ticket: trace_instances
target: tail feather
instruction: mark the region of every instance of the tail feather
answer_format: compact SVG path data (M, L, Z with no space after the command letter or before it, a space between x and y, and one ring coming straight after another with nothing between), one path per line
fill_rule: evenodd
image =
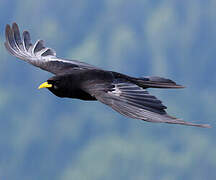
M185 87L177 84L173 81L169 79L164 78L156 76L147 76L145 77L137 78L138 85L144 88L183 88Z

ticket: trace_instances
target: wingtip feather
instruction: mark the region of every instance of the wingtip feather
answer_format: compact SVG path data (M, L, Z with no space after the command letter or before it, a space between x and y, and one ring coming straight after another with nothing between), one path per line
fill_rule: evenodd
M212 127L208 124L199 124L188 122L178 118L171 116L167 114L163 116L169 119L165 122L171 124L177 124L181 125L192 126L204 128L210 128Z
M13 29L17 30L18 29L19 31L19 28L17 24L18 23L13 22L12 25L12 29L15 30Z
M10 25L8 24L6 24L5 28L5 32L8 32L9 28L10 30Z
M176 84L176 87L179 88L185 88L187 87L182 85Z
M7 24L5 28L5 35L7 41L8 39L8 37L11 30L11 28L9 24Z

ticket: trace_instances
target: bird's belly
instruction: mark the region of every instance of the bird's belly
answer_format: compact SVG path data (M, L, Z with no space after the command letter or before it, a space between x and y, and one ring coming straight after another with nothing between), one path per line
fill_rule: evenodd
M95 100L97 99L84 91L79 89L63 89L63 91L59 90L60 91L53 91L53 89L49 89L52 93L59 97L64 98L71 98L85 100Z
M72 90L74 91L70 91L68 94L68 97L71 98L79 99L84 100L95 100L97 99L84 91L80 90Z

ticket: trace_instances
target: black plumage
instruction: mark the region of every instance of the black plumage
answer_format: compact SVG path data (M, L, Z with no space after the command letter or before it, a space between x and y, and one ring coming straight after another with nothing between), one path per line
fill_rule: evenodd
M130 118L139 119L150 122L155 122L186 125L202 127L209 127L209 125L203 124L196 124L184 121L168 115L165 110L167 108L154 96L149 94L146 88L183 88L183 86L177 84L172 80L160 77L146 77L138 78L132 77L119 73L111 71L107 71L96 67L86 63L80 62L76 60L69 60L58 58L54 50L50 48L45 47L43 40L39 40L34 44L31 43L30 35L28 31L23 31L22 39L17 24L13 23L11 28L8 24L5 31L6 41L5 46L11 54L27 62L44 70L51 72L56 75L49 79L38 88L46 87L54 94L59 97L77 98L83 100L97 100L111 107L118 112Z

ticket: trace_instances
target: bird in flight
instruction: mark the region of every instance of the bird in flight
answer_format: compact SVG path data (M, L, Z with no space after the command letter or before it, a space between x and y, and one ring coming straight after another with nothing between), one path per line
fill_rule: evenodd
M165 110L167 107L163 105L161 101L154 96L149 94L146 88L171 88L176 89L183 88L183 86L176 84L173 80L155 76L150 76L139 78L128 76L117 72L104 70L86 63L75 60L68 60L57 57L54 50L46 47L43 40L38 40L32 45L29 31L24 31L21 37L17 23L13 23L12 26L6 24L5 34L6 38L5 47L14 56L55 75L39 86L39 88L46 88L59 97L75 98L77 99L95 101L97 100L109 106L121 114L130 118L143 120L148 122L163 123L176 124L201 127L211 127L207 124L197 124L185 121L168 115Z

